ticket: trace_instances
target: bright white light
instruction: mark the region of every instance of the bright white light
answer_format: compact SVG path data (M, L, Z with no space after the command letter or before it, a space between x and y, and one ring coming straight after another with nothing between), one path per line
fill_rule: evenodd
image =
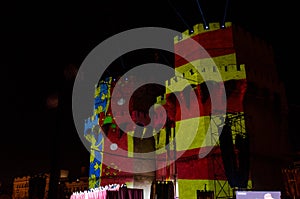
M118 145L116 143L112 143L110 146L110 148L113 152L114 151L118 149Z
M124 98L120 98L117 102L117 104L121 106L122 105L125 103L125 99Z

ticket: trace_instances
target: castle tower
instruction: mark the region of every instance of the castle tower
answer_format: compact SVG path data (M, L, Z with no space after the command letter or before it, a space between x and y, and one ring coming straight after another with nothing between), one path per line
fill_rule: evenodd
M174 180L178 181L178 193L180 197L187 198L195 198L198 190L213 191L217 197L228 197L232 195L230 191L230 186L248 188L248 168L242 166L238 169L236 154L236 150L233 145L236 134L240 134L240 141L245 143L248 138L246 134L244 117L243 100L246 89L246 76L245 65L242 63L237 63L232 34L231 23L226 23L226 28L221 28L218 23L211 23L208 30L204 29L203 23L195 25L193 33L187 31L174 39L174 51L180 55L185 55L185 58L175 55L175 76L166 82L166 92L164 104L169 113L168 117L172 124L170 127L171 134L166 136L168 129L163 129L159 136L158 148L163 147L167 143L165 139L167 137L172 140L170 146L167 151L158 155L171 159L176 159L168 170L164 172L165 168L158 172L157 177L159 178L167 173L171 173L170 178ZM247 170L241 179L236 179L240 169ZM181 103L173 99L174 94L180 98ZM222 132L222 129L229 129L229 132ZM195 41L202 46L195 45L192 41ZM224 137L222 144L218 139ZM223 165L223 160L228 161ZM166 156L165 152L171 154ZM232 121L231 118L237 118ZM174 104L167 103L169 101ZM239 125L235 124L239 121ZM187 146L186 142L190 142Z
M173 163L157 171L157 179L166 177L178 183L177 190L179 197L188 198L196 198L196 191L205 190L213 191L216 198L223 197L233 197L235 189L240 189L281 190L280 181L281 167L284 163L284 154L288 153L289 149L287 140L286 105L285 93L281 82L278 77L271 47L263 41L248 33L243 29L228 22L222 28L219 23L210 23L206 30L203 24L194 25L193 31L188 30L174 38L175 62L175 76L166 82L166 95L157 98L157 103L162 105L168 111L169 124L156 135L156 149L162 149L158 155L162 159ZM267 178L263 173L268 167L272 168ZM262 143L274 143L276 147L265 147ZM277 166L272 165L272 160L282 162ZM156 110L159 116L162 108L162 106ZM226 106L225 114L221 111L224 105ZM201 151L205 153L205 157L201 156ZM174 96L179 96L181 103ZM277 175L272 177L271 171ZM197 46L194 41L202 46ZM263 169L258 165L264 165ZM157 162L158 168L161 163ZM184 55L184 58L178 55Z
M94 114L85 120L85 127L84 132L85 138L90 142L90 152L89 187L94 188L111 184L125 184L129 187L136 188L143 188L145 197L150 194L150 187L155 175L155 156L149 158L135 157L139 154L154 151L155 146L151 128L143 128L148 125L150 121L149 112L146 111L145 104L151 104L151 102L146 102L140 99L143 92L140 91L135 94L130 93L135 84L139 81L136 77L132 76L122 79L115 79L108 77L99 81L95 88ZM140 169L147 170L148 167L149 172L139 172ZM136 128L138 125L142 128ZM114 89L117 87L122 89Z
M117 126L115 122L115 118L121 115L128 114L128 109L122 108L124 102L120 101L120 106L117 112L113 114L111 110L111 95L116 82L111 76L99 81L99 83L95 87L95 96L94 115L85 120L85 127L84 134L86 138L91 144L90 166L89 173L89 187L92 188L115 183L122 184L126 183L127 184L133 181L133 175L127 172L123 172L114 161L116 158L128 166L129 168L133 166L130 158L133 151L133 138L130 133L133 129L126 124L128 123L122 123L123 128L125 128L127 133L124 133L122 129ZM125 80L125 82L118 82L126 87L130 87ZM119 97L122 97L121 93ZM125 93L126 89L124 89Z

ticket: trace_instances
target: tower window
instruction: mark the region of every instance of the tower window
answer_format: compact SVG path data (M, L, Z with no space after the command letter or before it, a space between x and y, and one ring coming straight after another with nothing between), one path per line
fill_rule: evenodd
M189 70L192 76L194 73L192 69Z

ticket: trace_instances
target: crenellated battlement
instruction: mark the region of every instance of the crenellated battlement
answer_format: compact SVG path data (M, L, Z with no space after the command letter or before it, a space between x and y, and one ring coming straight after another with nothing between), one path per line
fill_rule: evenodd
M181 91L188 85L196 85L208 81L222 82L234 79L236 80L241 79L245 79L246 77L245 64L238 65L234 64L230 64L217 66L214 65L210 66L203 66L199 65L197 70L194 66L198 66L190 63L183 69L186 69L182 72L177 70L174 77L166 81L166 86L167 94L172 92Z
M178 35L174 37L174 44L175 44L181 41L194 36L198 34L204 33L220 29L232 26L232 23L230 22L226 22L224 27L218 22L208 23L208 27L205 27L205 25L201 23L194 25L192 30L188 30L184 31L181 35Z

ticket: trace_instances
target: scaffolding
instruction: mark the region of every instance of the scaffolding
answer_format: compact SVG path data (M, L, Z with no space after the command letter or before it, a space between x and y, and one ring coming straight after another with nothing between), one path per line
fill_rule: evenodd
M221 116L217 119L222 120L226 119L223 123L219 124L215 121L216 118L212 119L217 127L218 127L219 131L215 133L211 128L211 135L212 142L216 143L215 146L210 155L213 170L214 178L214 196L216 199L223 198L235 198L235 191L242 188L240 187L230 187L228 180L223 181L219 179L226 178L225 171L222 159L220 159L221 153L217 151L220 147L220 142L219 138L221 131L225 125L229 125L232 133L232 140L235 146L237 134L243 138L248 137L245 125L245 115L242 111L237 113L227 113L225 117ZM235 147L234 155L237 156L239 152ZM251 188L248 182L248 187L245 189L251 189ZM239 161L237 158L237 162Z

